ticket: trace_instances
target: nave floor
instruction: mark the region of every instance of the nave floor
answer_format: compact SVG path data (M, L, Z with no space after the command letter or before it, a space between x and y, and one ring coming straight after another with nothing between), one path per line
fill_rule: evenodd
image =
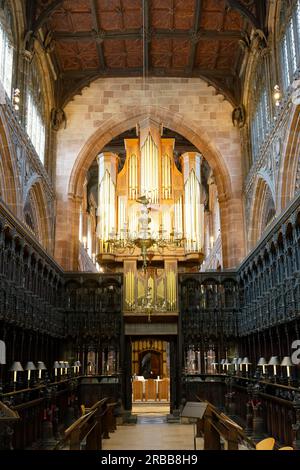
M137 414L137 424L123 425L117 427L117 431L110 434L110 439L102 441L103 450L194 450L194 429L193 424L167 423L166 419L169 409L168 405L153 404L153 406L139 404L133 407L133 414ZM203 449L203 438L197 438L197 450Z

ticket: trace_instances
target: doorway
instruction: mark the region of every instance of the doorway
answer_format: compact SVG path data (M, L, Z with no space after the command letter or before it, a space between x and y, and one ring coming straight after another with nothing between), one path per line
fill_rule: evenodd
M134 340L132 343L132 400L133 406L138 405L138 409L143 405L148 409L150 405L160 408L164 405L169 410L170 396L170 347L169 342L161 339L145 338L146 339Z
M163 370L162 366L163 362L163 355L161 351L150 350L146 350L139 353L139 376L143 376L146 379L158 379L163 376Z

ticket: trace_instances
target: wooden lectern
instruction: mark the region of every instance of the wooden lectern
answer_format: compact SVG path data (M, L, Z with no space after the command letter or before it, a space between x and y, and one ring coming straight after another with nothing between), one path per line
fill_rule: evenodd
M207 402L187 402L182 411L181 416L184 417L202 419L206 410L207 406ZM194 450L196 450L196 434L197 436L196 427L196 423L194 423Z

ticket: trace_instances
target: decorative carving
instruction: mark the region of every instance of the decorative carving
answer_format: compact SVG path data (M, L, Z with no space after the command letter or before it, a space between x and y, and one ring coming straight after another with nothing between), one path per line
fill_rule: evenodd
M246 120L246 113L244 105L241 105L239 106L233 110L232 115L232 121L234 126L240 128L244 127Z
M52 129L55 131L59 131L61 128L63 124L65 130L67 125L67 120L66 115L63 109L61 108L56 108L58 109L53 108L51 112L51 121Z
M268 42L264 32L261 30L259 29L253 30L251 44L252 50L254 50L260 52L265 51L268 46Z
M43 50L48 54L52 53L54 51L55 47L55 42L53 39L53 35L52 31L49 30L46 35L44 40L42 44Z

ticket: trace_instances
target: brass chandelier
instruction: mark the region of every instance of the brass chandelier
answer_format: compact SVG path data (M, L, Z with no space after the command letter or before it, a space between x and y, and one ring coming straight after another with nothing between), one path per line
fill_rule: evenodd
M174 250L184 246L184 239L181 234L173 231L169 234L169 238L165 236L165 230L160 229L157 234L155 232L151 232L150 227L151 220L149 207L150 201L145 195L135 200L142 205L141 214L138 219L139 225L139 231L130 233L127 228L123 229L119 235L114 231L109 234L109 239L107 240L109 251L122 254L126 251L133 255L136 247L140 248L143 261L143 269L146 270L148 263L148 251L151 247L155 247L161 255L164 249Z

